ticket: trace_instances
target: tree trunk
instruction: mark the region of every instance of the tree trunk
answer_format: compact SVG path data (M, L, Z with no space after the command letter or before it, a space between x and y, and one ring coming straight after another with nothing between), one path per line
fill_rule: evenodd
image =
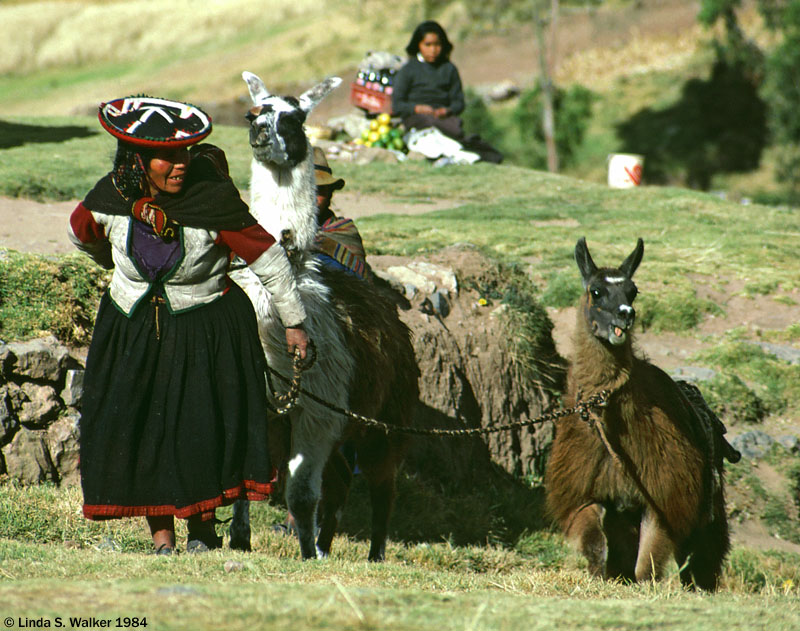
M546 146L548 170L552 172L558 172L559 168L558 154L555 139L554 89L552 81L552 72L551 61L555 54L555 30L558 8L558 0L551 0L550 17L550 52L545 41L545 31L547 19L544 13L542 0L534 0L534 21L540 65L540 82L542 89L542 128Z

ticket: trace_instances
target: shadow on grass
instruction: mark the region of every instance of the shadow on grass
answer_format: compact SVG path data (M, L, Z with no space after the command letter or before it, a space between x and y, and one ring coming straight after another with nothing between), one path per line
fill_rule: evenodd
M480 437L437 437L417 436L412 439L406 458L398 476L395 508L390 523L390 539L407 543L437 543L448 541L457 546L495 544L513 546L525 532L542 529L548 526L544 511L544 490L510 474L492 460L487 444ZM338 532L360 540L368 540L370 535L370 504L369 491L363 476L355 475ZM424 415L426 427L453 428L459 421L423 404L420 414Z
M0 149L7 149L34 143L53 143L64 142L76 138L82 138L99 134L99 132L85 127L73 125L59 126L34 125L0 120Z
M670 107L659 110L644 108L617 128L622 151L642 154L646 157L645 173L648 184L668 184L676 171L683 171L686 184L692 188L708 190L714 175L720 173L746 172L757 168L767 141L767 106L758 93L758 79L751 77L744 65L719 60L713 65L710 79L692 79L684 85L680 100Z

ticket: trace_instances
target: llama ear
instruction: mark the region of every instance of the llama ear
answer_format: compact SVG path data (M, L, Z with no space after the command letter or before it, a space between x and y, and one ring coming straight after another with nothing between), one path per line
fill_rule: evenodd
M625 275L629 279L631 279L642 260L644 247L642 238L638 238L637 244L634 250L625 260L619 268Z
M337 76L328 77L318 84L304 93L299 97L300 107L306 114L310 113L330 92L342 83L342 79Z
M270 95L261 79L256 75L247 71L243 71L242 77L247 84L254 105L262 104Z
M591 257L587 247L585 237L581 237L578 241L575 248L575 259L580 272L582 276L582 280L584 289L588 286L589 281L594 274L598 269Z

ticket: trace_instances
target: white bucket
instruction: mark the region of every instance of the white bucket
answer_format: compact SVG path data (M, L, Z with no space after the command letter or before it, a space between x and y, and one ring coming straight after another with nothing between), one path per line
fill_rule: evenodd
M610 154L608 157L608 185L613 188L630 188L639 186L642 180L644 156L635 154Z

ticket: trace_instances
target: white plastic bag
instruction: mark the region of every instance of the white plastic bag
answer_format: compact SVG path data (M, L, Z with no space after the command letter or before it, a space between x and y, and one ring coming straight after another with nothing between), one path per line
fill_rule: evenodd
M404 136L404 140L409 150L418 152L430 159L449 158L448 163L461 164L471 164L479 160L480 156L476 153L464 150L462 145L454 139L450 138L434 127L418 130L413 128Z

